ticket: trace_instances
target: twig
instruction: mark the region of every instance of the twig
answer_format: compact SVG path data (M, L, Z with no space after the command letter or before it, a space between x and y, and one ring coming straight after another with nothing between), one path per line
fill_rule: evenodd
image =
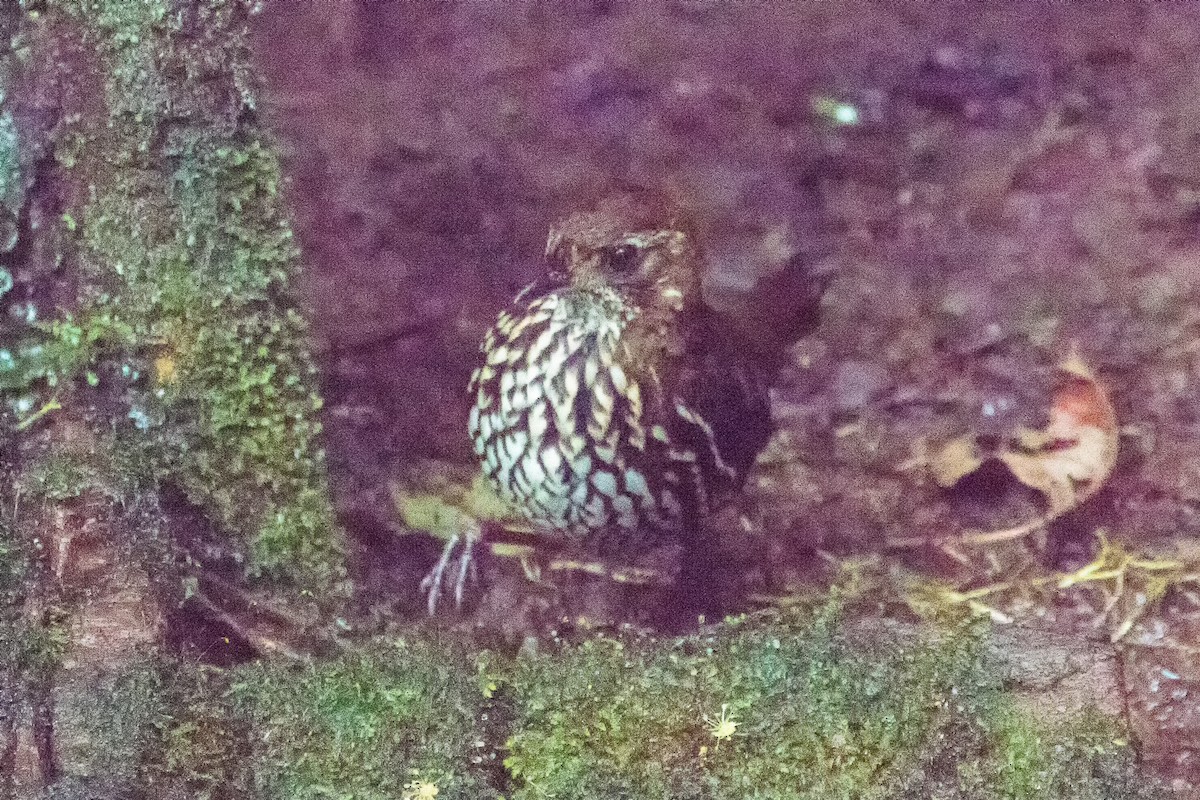
M19 422L15 427L15 431L24 431L33 425L36 421L52 412L63 408L56 395L50 399L39 409L30 416Z
M945 536L941 537L919 536L888 539L885 544L888 549L908 549L926 546L941 546L949 544L983 545L1015 540L1026 537L1049 523L1051 519L1043 516L1011 528L984 532L969 532L959 536Z
M235 617L222 609L202 592L198 591L188 599L198 603L217 620L229 628L238 636L244 640L261 655L277 653L298 662L307 663L311 660L304 654L281 641L266 636L248 628Z

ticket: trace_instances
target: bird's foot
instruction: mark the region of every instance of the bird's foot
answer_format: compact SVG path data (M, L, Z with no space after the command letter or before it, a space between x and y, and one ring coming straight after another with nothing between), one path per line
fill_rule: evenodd
M450 587L445 586L448 577L453 580L452 591L456 610L461 608L467 585L479 579L474 557L475 547L483 537L483 532L478 522L472 520L464 529L462 533L456 533L448 540L438 561L422 581L420 585L421 590L427 594L427 609L430 616L435 616L443 592Z

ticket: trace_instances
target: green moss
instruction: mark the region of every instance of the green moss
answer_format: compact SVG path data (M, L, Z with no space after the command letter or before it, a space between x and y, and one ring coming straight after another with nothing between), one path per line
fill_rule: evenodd
M347 800L393 800L415 794L418 786L437 786L439 798L482 800L497 795L482 781L482 771L472 762L486 757L477 728L485 704L469 661L462 651L430 645L403 643L304 668L254 667L245 669L233 689L235 701L252 722L255 749L251 758L261 797L303 800L310 798L343 798Z
M27 563L26 555L13 535L9 525L5 523L0 530L0 682L7 682L20 671L27 642L21 622L22 618L21 607L24 600Z
M60 161L87 189L65 217L78 239L83 288L75 317L56 323L41 354L54 381L85 377L126 404L128 418L121 446L139 451L155 480L172 480L247 550L249 570L325 590L342 575L340 545L329 504L317 415L320 405L305 324L291 287L298 256L280 191L280 167L273 145L253 121L245 15L249 4L213 2L175 13L164 2L93 2L66 0L48 7L77 21L85 52L96 52L107 115L86 115L62 138ZM106 375L103 363L122 363L123 375Z
M0 521L0 684L14 689L13 695L1 699L23 699L28 685L43 685L60 663L68 641L66 613L57 607L48 607L39 619L31 619L25 609L33 560L25 545L13 533L10 520L6 515Z
M997 790L997 796L1007 798L1046 797L1068 797L1080 800L1099 800L1103 798L1155 798L1155 787L1139 777L1134 767L1134 753L1127 747L1123 733L1114 726L1112 721L1094 713L1087 713L1065 725L1055 728L1002 702L987 721L991 740L996 748L989 763L993 771L991 783Z
M668 646L645 639L595 640L527 662L515 685L517 717L506 762L518 783L513 798L855 798L1128 797L1137 780L1129 759L1108 738L1078 739L1075 731L1044 731L1031 741L1008 715L1000 722L1001 693L978 662L977 636L966 632L881 655L848 645L823 624L808 630L736 628L701 640L685 639ZM1096 742L1107 742L1107 749L1089 750ZM1093 754L1089 761L1079 759L1080 750ZM1114 763L1108 773L1093 767Z
M246 754L249 749L248 732L244 719L238 716L230 700L230 686L233 676L228 671L191 664L168 662L162 674L167 677L163 683L162 701L170 716L160 717L158 749L140 765L143 781L149 787L154 787L153 796L192 798L196 800L239 800L255 796L251 791L252 779Z
M165 712L162 694L162 677L154 660L147 659L126 664L116 671L100 670L83 674L60 673L55 693L56 709L56 745L60 757L70 773L86 783L93 795L130 797L141 784L141 765L157 746L159 729Z
M692 797L696 796L835 797L862 796L897 770L903 771L925 738L938 733L939 699L958 689L966 697L975 680L973 639L961 636L937 647L912 648L881 659L866 659L836 641L825 622L805 631L737 629L700 640L682 640L667 648L648 640L598 640L529 664L518 695L519 721L507 765L526 784L516 797ZM731 736L720 736L722 716L736 725Z
M1157 797L1158 786L1139 773L1112 720L1089 714L1055 727L1020 712L981 661L981 631L968 628L902 647L842 636L828 613L815 623L745 621L703 637L668 639L640 636L596 638L517 657L420 640L370 644L358 652L306 665L246 665L230 672L178 670L156 781L204 798L412 798L435 786L438 797L585 800L753 797L786 800L810 798L984 800L1018 798L1108 800Z
M24 200L24 189L20 170L18 138L15 123L11 112L7 110L0 110L0 204L14 219L19 212ZM0 102L3 98L3 89L0 87Z
M22 477L22 493L32 497L55 501L66 500L80 496L85 490L95 485L98 480L89 464L79 458L59 453L40 459L32 468L28 474Z

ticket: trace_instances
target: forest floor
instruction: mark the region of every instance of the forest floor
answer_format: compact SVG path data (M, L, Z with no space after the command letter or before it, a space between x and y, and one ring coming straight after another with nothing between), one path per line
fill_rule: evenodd
M818 331L799 345L772 399L778 434L758 465L742 507L719 521L727 566L716 587L730 613L798 601L837 583L852 587L864 615L976 613L1062 635L1116 643L1127 712L1145 758L1169 776L1200 784L1200 265L1200 16L1186 6L1150 3L988 6L923 3L720 4L679 2L636 11L617 3L526 4L520 14L482 3L432 15L401 1L269 12L256 27L271 116L282 136L322 368L327 447L338 512L351 537L354 576L363 615L411 617L422 612L417 585L442 543L410 534L397 512L395 495L437 489L429 474L469 481L465 387L482 333L502 304L536 273L547 225L629 184L669 192L699 217L712 296L750 285L786 255L837 264ZM655 623L654 592L561 575L555 590L527 585L513 567L490 581L463 621L517 637L560 620ZM1075 373L1058 369L1074 353Z

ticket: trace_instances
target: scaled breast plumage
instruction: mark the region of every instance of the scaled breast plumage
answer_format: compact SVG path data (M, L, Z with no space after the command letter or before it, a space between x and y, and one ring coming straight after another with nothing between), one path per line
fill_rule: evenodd
M622 333L634 314L610 291L579 292L567 289L535 297L502 314L484 342L485 362L476 372L472 382L476 402L470 417L470 432L485 472L502 495L533 521L567 532L581 534L610 525L634 528L644 519L664 524L670 520L670 497L653 497L647 479L630 456L645 451L640 385L629 380L621 364Z
M709 510L740 484L746 464L730 465L722 455L717 436L706 418L661 380L680 371L636 361L630 330L641 311L614 289L603 285L580 288L563 286L539 293L531 288L502 314L483 342L484 362L475 372L470 386L475 399L468 428L485 473L501 495L536 525L578 536L611 531L676 532ZM749 419L740 420L749 431L767 430L765 395L757 403L740 405ZM728 396L733 382L717 380L711 388Z

